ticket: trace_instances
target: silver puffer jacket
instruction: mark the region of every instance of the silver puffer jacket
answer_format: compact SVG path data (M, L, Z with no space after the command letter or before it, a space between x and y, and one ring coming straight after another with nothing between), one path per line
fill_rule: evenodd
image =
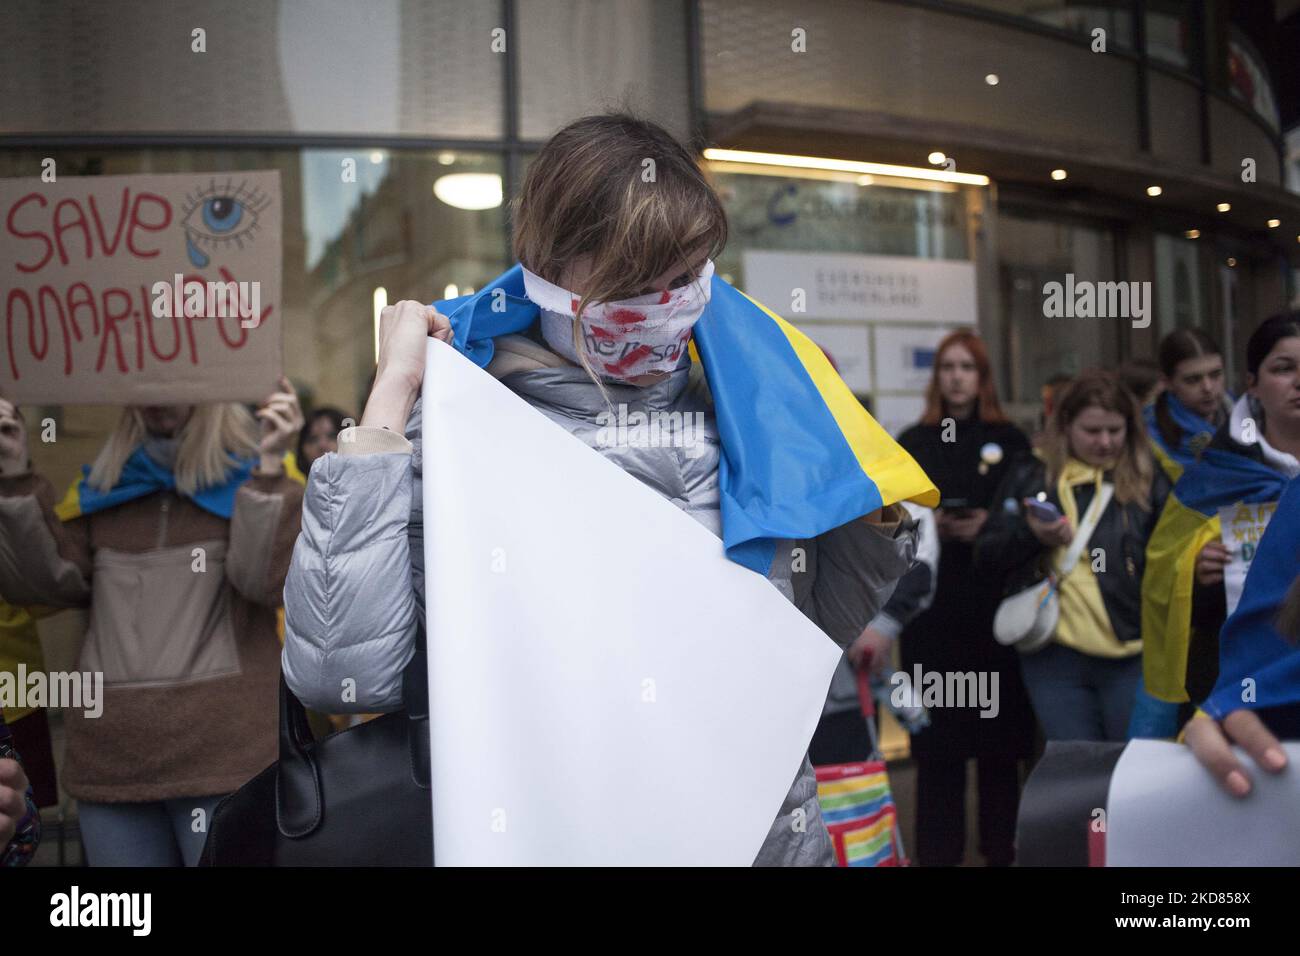
M382 429L361 427L340 433L339 450L314 462L304 497L302 527L286 582L283 666L287 683L306 705L324 712L386 712L402 707L401 671L413 655L418 630L424 626L423 522L421 485L421 404L417 401L404 439ZM635 425L634 413L680 413L681 418L659 419L690 424L692 431L674 448L661 437L653 448L611 440L609 407L588 375L522 335L500 339L489 371L541 413L608 457L716 533L720 531L718 473L720 448L708 393L698 369L682 369L654 387L607 386L616 422L620 404ZM842 647L847 647L881 607L914 558L915 525L898 506L886 510L883 525L858 520L809 540L780 542L768 577L774 586ZM758 865L833 865L833 848L821 817L812 767L806 753L754 863ZM340 701L343 686L355 686L356 700Z

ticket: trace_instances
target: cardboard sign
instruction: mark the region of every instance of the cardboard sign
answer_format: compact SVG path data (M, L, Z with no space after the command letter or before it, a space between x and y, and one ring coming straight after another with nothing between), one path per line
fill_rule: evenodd
M1233 554L1225 569L1224 576L1228 615L1232 614L1240 599L1248 571L1263 533L1277 506L1277 501L1257 504L1240 503L1220 509L1221 536L1224 544Z
M2 179L0 190L0 393L22 404L155 404L259 400L274 389L281 367L281 201L278 171L121 176Z

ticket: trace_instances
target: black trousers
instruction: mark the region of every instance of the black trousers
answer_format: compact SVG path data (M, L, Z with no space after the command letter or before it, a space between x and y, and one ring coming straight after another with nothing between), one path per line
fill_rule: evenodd
M927 755L916 759L917 779L916 861L923 866L957 866L963 862L966 838L966 784L967 762L965 758ZM1004 866L1014 862L1014 839L1020 789L1020 759L1014 756L985 755L977 758L979 851L989 865Z

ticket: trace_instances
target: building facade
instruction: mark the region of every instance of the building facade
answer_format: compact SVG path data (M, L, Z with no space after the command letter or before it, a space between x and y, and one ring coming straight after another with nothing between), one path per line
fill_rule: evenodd
M376 311L387 301L437 299L472 290L511 265L508 207L531 157L552 132L583 114L626 108L659 122L703 154L731 214L732 238L718 271L810 332L885 424L897 429L915 417L937 338L955 325L976 324L990 343L1002 392L1022 421L1034 418L1040 386L1050 375L1151 354L1160 335L1183 324L1204 327L1239 354L1253 324L1292 302L1300 234L1299 166L1278 117L1275 26L1296 4L1144 0L1105 2L789 0L309 0L143 0L130 4L10 0L0 7L0 177L35 177L50 158L62 175L279 170L283 197L282 276L286 371L309 403L358 414L374 367ZM1051 316L1044 289L1065 282L1146 283L1148 316ZM100 406L50 408L68 440L38 451L38 466L64 482L92 455L117 412Z

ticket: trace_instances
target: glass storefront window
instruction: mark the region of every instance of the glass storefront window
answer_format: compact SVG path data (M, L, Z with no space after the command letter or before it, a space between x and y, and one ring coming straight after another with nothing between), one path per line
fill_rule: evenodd
M390 304L405 298L427 302L479 288L506 268L506 214L499 195L504 163L500 154L457 151L397 151L356 147L348 149L123 149L13 150L0 153L0 177L38 177L44 157L54 158L59 176L255 170L280 171L283 208L282 291L285 371L300 392L304 406L333 405L357 417L374 369L376 289ZM68 406L58 412L62 433L83 437L84 441L58 442L35 451L59 460L37 462L54 476L70 480L80 462L89 461L118 412L104 407ZM438 181L455 174L475 174L471 180L453 180L440 186ZM345 180L345 164L355 167L355 182Z
M1158 334L1162 337L1177 328L1195 327L1208 329L1208 304L1199 263L1198 241L1157 232L1154 239L1155 273L1155 311Z
M964 199L958 187L945 183L924 184L907 180L908 186L886 186L877 181L862 183L864 177L816 178L725 172L726 164L713 164L714 182L727 210L731 228L728 245L716 268L743 283L742 256L749 249L794 252L849 253L957 260L969 259Z
M1092 30L1100 28L1106 31L1108 49L1113 45L1124 48L1132 48L1132 15L1128 3L1073 3L1068 0L962 0L964 6L977 7L998 14L1017 17L1092 40Z
M1091 366L1113 367L1118 359L1121 318L1049 317L1044 313L1047 283L1108 282L1117 280L1116 238L1110 228L1034 217L1001 211L998 218L999 279L1004 313L1000 320L1003 352L1007 359L999 370L1001 394L1013 402L1037 404L1041 387L1057 372L1072 375Z

